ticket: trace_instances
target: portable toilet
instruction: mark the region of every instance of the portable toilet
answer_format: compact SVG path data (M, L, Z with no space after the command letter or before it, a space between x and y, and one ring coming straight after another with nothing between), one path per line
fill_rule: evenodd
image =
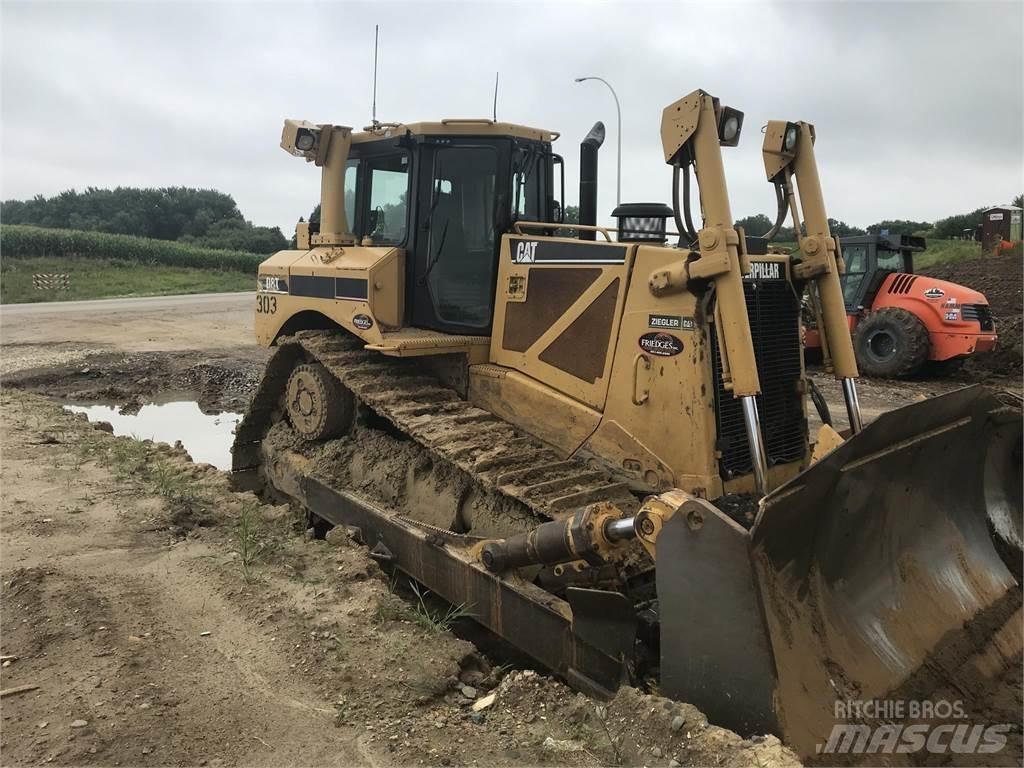
M982 228L982 246L985 251L992 251L997 249L1002 241L1017 242L1022 240L1022 208L1014 206L1007 205L994 207L983 211Z

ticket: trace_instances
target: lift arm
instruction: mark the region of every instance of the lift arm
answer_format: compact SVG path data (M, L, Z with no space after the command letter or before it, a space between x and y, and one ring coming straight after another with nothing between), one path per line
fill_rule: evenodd
M857 433L863 427L855 383L858 371L839 277L844 268L838 239L831 234L814 153L815 134L813 125L803 122L769 121L764 134L763 157L768 180L785 188L799 246L799 260L792 270L798 279L807 280L812 301L820 308L822 348L829 350L835 376L841 381L852 431ZM799 199L799 209L793 191L792 180L795 176ZM801 227L800 208L804 214Z
M663 113L661 130L665 160L676 169L688 173L690 163L694 166L699 186L703 225L697 234L699 257L679 266L677 281L683 284L691 280L710 280L714 282L716 295L716 318L725 385L741 400L749 446L758 490L764 494L767 490L767 463L755 396L761 392L742 279L750 270L741 236L733 226L721 150L721 146L735 146L738 142L744 113L729 107L723 107L709 94L698 90L666 107ZM688 212L689 200L682 202Z

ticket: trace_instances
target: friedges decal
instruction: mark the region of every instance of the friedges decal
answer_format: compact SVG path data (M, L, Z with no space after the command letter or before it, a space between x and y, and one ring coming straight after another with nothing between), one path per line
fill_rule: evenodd
M651 332L643 335L639 338L639 346L644 351L657 356L673 356L683 352L683 344L681 340L673 335L662 332Z

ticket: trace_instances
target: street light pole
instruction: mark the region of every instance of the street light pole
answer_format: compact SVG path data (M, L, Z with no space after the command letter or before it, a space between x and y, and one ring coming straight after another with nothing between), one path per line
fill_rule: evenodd
M617 206L621 204L621 141L622 137L621 122L621 110L619 101L616 93L611 84L601 77L589 76L574 79L577 83L589 80L601 81L611 92L616 105L617 115L617 181L616 204Z

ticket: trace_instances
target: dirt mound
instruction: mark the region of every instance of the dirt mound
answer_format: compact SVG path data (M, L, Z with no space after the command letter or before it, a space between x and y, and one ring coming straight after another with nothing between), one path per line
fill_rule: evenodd
M709 724L706 717L691 705L643 693L634 688L623 687L611 702L600 704L530 670L509 673L494 691L494 705L486 710L488 725L509 731L518 730L532 733L552 762L563 765L578 764L583 753L589 753L603 765L695 766L699 765L740 766L754 765L777 768L801 765L795 755L773 736L759 736L743 739L733 732ZM551 726L557 722L564 732L555 735Z
M972 357L965 363L964 372L979 377L989 374L1020 376L1022 364L1022 314L1024 307L1022 296L1022 259L1011 252L1000 255L991 255L978 258L942 263L921 271L922 274L963 285L983 293L988 300L994 317L999 338L998 349L993 352Z

